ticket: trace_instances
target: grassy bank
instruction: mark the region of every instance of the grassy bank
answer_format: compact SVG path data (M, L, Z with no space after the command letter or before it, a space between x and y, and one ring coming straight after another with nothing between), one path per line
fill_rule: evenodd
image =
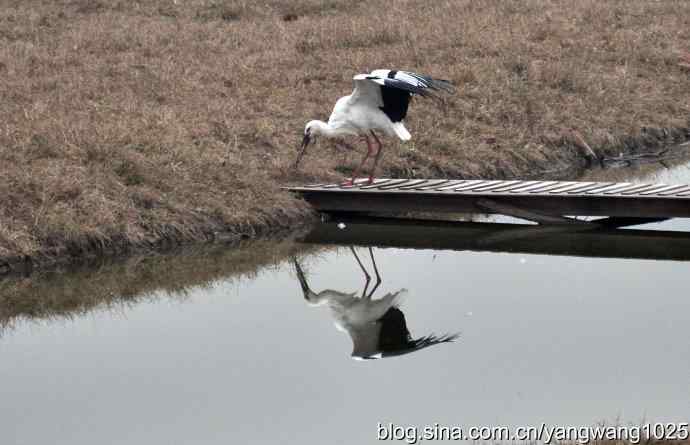
M500 1L385 1L311 0L279 1L143 0L138 2L90 0L1 0L0 11L0 258L47 260L103 251L116 252L174 241L211 239L217 231L237 238L292 225L310 215L307 206L278 188L285 183L320 179L337 180L350 172L361 155L341 152L323 140L314 148L297 174L289 169L306 120L327 117L335 100L351 90L351 75L381 67L405 68L452 80L459 88L458 94L440 105L418 100L412 108L407 126L415 138L405 146L390 140L382 162L381 176L523 177L537 175L582 161L581 138L598 153L612 155L624 150L639 150L686 137L690 112L690 74L682 59L690 43L690 2L682 1L649 2L645 0L572 2L540 0Z

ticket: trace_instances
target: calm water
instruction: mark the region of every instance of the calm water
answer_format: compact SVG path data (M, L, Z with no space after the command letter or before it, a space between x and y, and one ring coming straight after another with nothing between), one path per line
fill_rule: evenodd
M48 307L40 317L25 316L34 309L2 309L5 313L18 312L0 334L0 433L3 444L169 444L376 443L376 422L422 426L436 422L461 426L591 425L598 422L687 421L690 417L690 331L689 262L595 258L496 252L372 249L382 280L372 299L398 297L399 311L385 309L386 321L375 328L362 322L375 310L342 294L362 291L365 276L348 247L308 247L297 258L311 304L305 297L290 249L284 249L256 273L248 273L247 257L196 260L183 267L161 266L153 275L163 284L140 290L143 296L123 299L113 293L138 294L140 265L88 275L41 287L35 305ZM460 333L458 340L379 360L354 360L351 355L374 356L382 350L401 350L402 316L412 337ZM690 168L683 166L661 173L639 170L633 173L645 180L690 183ZM50 302L91 297L96 304L51 315ZM218 271L188 286L164 284L207 271L213 265ZM372 278L375 274L367 248L355 250ZM689 222L680 220L651 228L690 230ZM243 276L223 271L230 261L237 261Z

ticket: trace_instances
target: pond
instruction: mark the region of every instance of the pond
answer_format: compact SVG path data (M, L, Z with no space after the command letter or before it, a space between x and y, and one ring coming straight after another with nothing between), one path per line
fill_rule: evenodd
M437 424L452 426L586 426L600 423L687 422L690 417L690 310L688 261L683 251L663 259L665 250L653 247L688 242L684 235L667 231L690 231L688 219L644 226L644 236L634 234L639 227L617 231L632 233L623 240L608 233L571 238L500 235L475 223L451 240L452 232L441 232L450 247L425 241L425 226L408 223L394 237L384 224L357 233L371 238L373 247L350 247L345 240L312 244L308 235L280 241L255 243L229 252L218 250L141 259L43 277L41 281L16 279L0 283L0 357L0 427L5 444L78 444L377 443L377 423L421 427ZM662 171L652 167L592 173L619 181L621 174L639 181L690 182L690 167L684 164ZM344 233L370 224L330 222L323 228ZM414 234L416 248L400 248ZM668 233L657 242L651 231Z

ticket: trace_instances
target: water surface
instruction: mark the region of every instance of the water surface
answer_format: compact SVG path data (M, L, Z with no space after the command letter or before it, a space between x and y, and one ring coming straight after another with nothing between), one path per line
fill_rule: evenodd
M689 262L476 251L372 248L382 280L372 299L399 292L399 307L412 337L460 333L457 340L385 359L353 360L353 340L328 305L311 306L305 297L295 266L304 268L306 284L314 294L326 289L360 294L365 284L364 274L348 247L285 244L250 247L232 254L210 254L149 265L143 262L52 278L44 286L18 282L0 289L15 297L5 299L0 314L5 327L0 334L0 429L5 444L78 444L376 443L376 422L421 426L436 423L465 426L591 425L598 422L687 421L690 417L690 333ZM641 181L690 182L689 167L681 166L669 171L637 175ZM658 230L690 230L686 219L645 227ZM367 248L355 249L369 275L376 276Z

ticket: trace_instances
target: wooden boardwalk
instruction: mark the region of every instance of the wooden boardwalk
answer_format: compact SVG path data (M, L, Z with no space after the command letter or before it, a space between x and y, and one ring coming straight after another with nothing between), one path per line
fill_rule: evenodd
M339 184L321 184L287 187L290 191L298 193L316 209L323 212L338 213L422 212L504 214L538 222L544 224L571 224L583 222L565 216L608 216L612 227L675 217L690 217L690 185L648 184L604 182L466 180L394 179L377 179L370 185L363 179L350 186Z

